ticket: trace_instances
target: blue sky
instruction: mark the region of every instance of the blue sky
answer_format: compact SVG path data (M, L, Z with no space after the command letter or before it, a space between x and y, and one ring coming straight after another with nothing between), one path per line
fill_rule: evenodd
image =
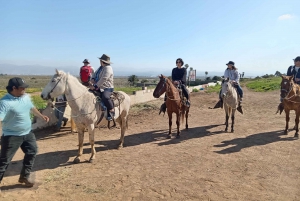
M94 67L99 67L98 57L105 53L111 56L115 73L128 70L129 72L154 71L158 73L172 70L175 65L176 58L180 57L192 67L198 71L224 71L229 60L234 61L240 72L259 74L273 73L277 70L285 72L288 66L292 65L295 57L300 55L300 0L274 0L228 1L214 0L210 1L190 0L150 0L146 1L138 0L115 0L111 1L89 0L84 1L72 0L57 1L59 0L26 1L16 0L12 1L0 0L0 38L1 42L0 55L0 64L5 63L21 65L38 65L58 67L67 66L81 67L83 59L88 58Z

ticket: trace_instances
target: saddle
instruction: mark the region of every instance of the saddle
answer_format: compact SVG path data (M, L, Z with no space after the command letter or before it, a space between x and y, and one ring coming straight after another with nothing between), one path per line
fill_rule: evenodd
M114 108L115 107L119 107L119 112L120 110L120 106L123 101L124 101L125 97L124 95L119 92L115 91L116 92L112 92L110 98L112 100ZM98 91L92 90L88 90L91 92L96 96L97 100L97 102L99 106L102 111L106 111L107 109L102 101L101 97L100 96L100 92ZM108 128L110 129L116 127L115 119L113 118L112 120L114 124L112 125L114 126L110 126L110 121L108 121ZM97 125L101 122L104 116L104 112L102 112L100 117L97 123L95 124ZM108 110L107 112L109 112Z

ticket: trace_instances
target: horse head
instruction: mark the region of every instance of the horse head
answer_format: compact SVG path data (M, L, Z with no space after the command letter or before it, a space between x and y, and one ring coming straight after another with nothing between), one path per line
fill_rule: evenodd
M222 86L221 93L221 94L223 98L226 97L231 90L230 89L232 88L232 84L229 80L229 78L225 79L222 80L221 88Z
M166 85L168 78L164 76L162 74L159 76L160 80L155 89L153 93L153 95L155 98L159 98L165 91L166 93Z
M285 98L292 89L293 80L293 76L286 76L282 75L281 78L282 76L281 87L281 95L280 93L281 98Z
M45 100L53 99L53 98L63 94L65 94L67 79L67 75L65 72L56 70L56 72L48 83L43 90L41 94L41 98Z

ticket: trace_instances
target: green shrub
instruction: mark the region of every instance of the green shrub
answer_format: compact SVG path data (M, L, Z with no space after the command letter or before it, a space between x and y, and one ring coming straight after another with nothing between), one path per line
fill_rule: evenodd
M276 90L280 89L281 77L273 77L269 78L260 78L249 81L246 84L247 87L257 92L263 92Z
M199 92L199 90L195 88L191 91L194 92Z

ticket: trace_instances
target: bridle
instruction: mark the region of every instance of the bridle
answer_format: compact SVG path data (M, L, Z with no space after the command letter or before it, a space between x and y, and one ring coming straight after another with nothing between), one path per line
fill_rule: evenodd
M58 81L57 83L56 81L56 83L53 88L52 88L48 94L48 99L51 99L50 94L50 93L54 92L53 91L61 80L62 80L63 77L61 77ZM67 81L66 82L67 84Z
M283 89L281 87L281 91L287 92L286 93L285 97L283 97L280 95L282 99L288 100L295 96L295 94L288 98L287 97L292 90L293 88L293 83L294 82L290 81L290 85L289 90Z

